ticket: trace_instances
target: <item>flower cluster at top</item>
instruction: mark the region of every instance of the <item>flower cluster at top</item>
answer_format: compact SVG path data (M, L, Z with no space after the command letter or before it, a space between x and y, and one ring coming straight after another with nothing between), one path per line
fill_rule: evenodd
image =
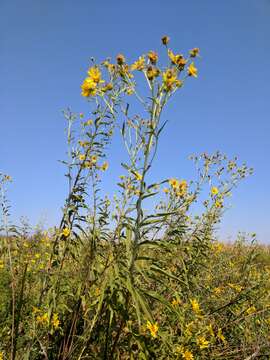
M166 35L162 39L162 43L166 48L167 54L170 64L164 68L158 66L159 56L157 52L151 50L145 55L140 56L133 64L127 64L125 56L122 54L118 54L115 63L111 63L109 60L105 60L101 65L95 65L89 68L87 73L88 75L83 82L81 86L81 94L85 97L104 96L105 93L111 92L114 88L118 79L120 79L125 84L125 88L124 92L128 95L132 95L135 89L135 83L130 80L134 77L133 72L135 71L139 71L143 73L151 89L154 83L159 83L159 90L163 91L167 93L172 92L183 85L183 83L187 77L197 77L198 73L193 60L199 56L199 48L194 48L189 51L189 55L186 57L179 53L175 54L172 50L168 48L169 39ZM107 75L103 78L102 69L106 69ZM180 80L180 74L183 74L182 78ZM105 81L106 76L108 80Z

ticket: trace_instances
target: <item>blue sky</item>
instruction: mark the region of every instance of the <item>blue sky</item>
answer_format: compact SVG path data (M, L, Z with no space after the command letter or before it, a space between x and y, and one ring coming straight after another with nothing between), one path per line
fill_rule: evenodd
M172 101L164 119L170 120L162 140L153 176L165 178L172 176L183 178L192 178L192 168L187 158L189 154L219 150L231 156L236 155L255 169L254 175L239 186L231 200L232 208L226 213L221 230L221 235L224 239L235 235L238 231L257 232L259 241L270 241L269 218L270 193L269 188L270 124L269 120L270 108L269 94L270 74L270 0L217 0L131 1L41 0L0 0L0 170L11 175L14 180L9 193L14 221L24 214L33 224L42 219L46 219L48 224L53 224L59 218L59 211L66 193L66 187L63 166L56 161L65 157L64 127L65 123L60 111L70 105L73 111L87 113L88 105L80 95L80 87L91 56L99 61L123 51L130 63L140 54L149 50L160 50L160 37L165 34L171 36L171 48L184 53L193 47L200 47L202 56L198 64L199 77L188 82L181 94ZM112 187L119 174L119 167L113 161L104 181L106 188ZM110 152L115 159L122 155L121 143L114 143Z

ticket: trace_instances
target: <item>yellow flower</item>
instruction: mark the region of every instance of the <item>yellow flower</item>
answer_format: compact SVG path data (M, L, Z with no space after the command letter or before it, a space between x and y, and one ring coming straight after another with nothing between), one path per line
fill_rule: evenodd
M4 355L2 351L0 351L0 360L4 360Z
M4 268L4 265L3 260L0 260L0 269Z
M190 57L194 57L198 56L200 50L198 49L200 48L193 48L193 49L189 51Z
M223 334L222 333L222 329L220 328L218 329L217 338L220 339L225 345L226 341L226 340Z
M195 299L191 299L190 301L192 308L192 310L195 312L193 313L199 314L201 311L200 306L197 300Z
M173 64L178 66L180 70L183 70L187 62L183 56L184 55L178 54L175 55L169 48L168 53L168 55L170 59Z
M163 36L161 40L163 44L163 45L167 45L169 42L170 38L167 36Z
M172 90L176 87L180 87L182 85L182 81L177 78L177 76L176 72L171 69L167 69L162 75L163 79L164 88L167 92Z
M192 352L188 350L184 350L181 354L183 359L186 360L194 360L194 358Z
M195 63L191 63L188 68L188 75L190 76L197 77L197 73L198 71L194 64Z
M98 296L101 294L101 291L99 287L98 286L95 290L95 295Z
M185 195L187 190L187 181L185 180L181 180L183 181L178 182L177 186L177 190L176 195L181 197Z
M136 178L136 180L141 181L142 179L142 175L139 173L135 171L134 174Z
M128 95L132 95L134 92L135 91L131 88L128 88L126 91L127 96Z
M156 68L152 66L148 66L146 73L147 78L151 81L156 77L158 77L160 73L160 71Z
M165 188L164 187L163 192L167 194L168 192L169 194L169 189L167 188Z
M150 60L151 64L155 65L158 60L158 55L157 53L153 51L149 51L148 54L148 59Z
M139 189L135 189L134 192L135 195L140 196L140 190Z
M35 314L40 312L42 311L38 308L34 306L32 308L32 313Z
M56 329L59 328L60 322L59 317L58 319L58 314L56 313L54 314L53 315L52 322L51 322L53 327Z
M213 329L212 324L210 324L207 326L207 330L212 337L216 336L215 335Z
M82 161L84 161L86 157L85 154L80 154L79 156L79 160Z
M93 120L91 119L87 120L85 123L84 121L84 126L89 126L93 124Z
M62 232L62 234L64 237L68 237L70 234L70 229L65 227Z
M153 323L153 324L149 321L147 321L147 326L146 324L147 330L148 328L150 332L152 337L156 338L157 337L158 327L157 323Z
M105 92L109 91L113 89L113 84L111 83L107 83L104 87L103 86L101 90L104 92Z
M131 70L135 70L142 71L144 69L145 65L145 59L142 55L141 57L131 65Z
M255 311L256 313L256 307L254 306L250 306L252 307L249 307L246 311L248 315L250 315L254 313Z
M85 161L84 166L84 168L90 169L91 168L93 164L89 161Z
M94 165L97 161L97 156L96 155L92 155L91 160L91 161Z
M176 189L178 186L178 180L174 178L173 178L169 180L169 184L172 188Z
M97 84L101 82L102 82L101 77L101 73L98 67L94 66L95 67L90 67L88 70L88 74L90 79L95 83Z
M104 171L106 171L107 170L109 166L108 162L105 162L101 165L101 169Z
M223 289L219 287L215 287L213 290L213 292L216 294L214 295L218 295L221 294L223 290L221 290Z
M182 304L180 303L182 302L178 299L174 298L172 301L172 305L175 306Z
M87 77L84 81L82 85L81 84L81 88L82 90L81 95L85 97L94 96L96 95L97 89L97 83L93 81L90 77Z
M221 208L223 206L221 202L220 201L216 201L215 204L216 209L217 208Z
M42 315L38 315L36 318L37 323L43 325L45 325L49 323L49 318L47 313L46 313Z
M212 187L211 189L211 193L212 195L216 195L220 192L219 191L217 187Z
M196 341L197 343L197 344L201 350L207 348L209 345L209 341L206 340L204 336L199 336Z

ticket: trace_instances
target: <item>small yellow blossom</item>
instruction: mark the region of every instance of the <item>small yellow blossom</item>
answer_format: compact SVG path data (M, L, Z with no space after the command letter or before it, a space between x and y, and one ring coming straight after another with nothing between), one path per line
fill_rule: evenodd
M107 83L104 87L103 86L101 90L104 92L111 91L113 88L113 84L111 83Z
M212 337L216 336L215 335L213 329L212 324L210 324L207 326L207 330Z
M86 157L86 155L84 154L80 154L79 156L79 160L82 161L84 161Z
M52 326L56 329L58 329L60 324L60 319L59 321L58 315L56 312L54 315L53 313L52 322L51 320Z
M255 311L256 313L256 307L254 306L250 306L252 307L249 307L246 311L248 315L250 315L254 313Z
M167 188L165 188L164 187L163 192L167 194L168 192L169 194L169 189Z
M228 282L228 286L233 289L237 291L238 292L242 291L243 289L243 287L237 284L229 283Z
M195 299L191 299L190 301L192 308L192 310L195 312L193 313L200 314L201 311L200 306L197 300Z
M169 185L173 188L175 188L173 189L177 188L178 184L178 180L174 178L171 178L169 181Z
M108 162L104 162L101 166L101 170L106 171L107 170L109 166Z
M204 336L199 336L197 339L197 344L201 350L207 348L209 345L209 341L206 340Z
M90 161L85 161L84 166L84 168L88 169L92 168L92 164L93 165Z
M222 202L217 200L216 202L215 200L215 207L218 208L222 208L223 204L222 206Z
M98 158L97 157L96 155L92 155L91 157L91 161L94 165L96 163Z
M62 232L62 234L64 237L68 237L70 234L70 229L66 227L65 227Z
M132 95L134 92L135 91L131 88L128 88L126 91L127 96L128 95Z
M159 76L160 72L158 69L152 66L148 66L146 73L146 75L149 81L150 79L150 81L154 80L154 78Z
M222 333L222 329L220 328L219 328L217 334L217 338L220 339L225 345L226 341L225 337Z
M178 299L174 298L172 301L172 305L176 307L177 306L181 304L181 301Z
M87 77L84 81L82 85L81 84L81 88L82 90L81 95L85 97L94 96L96 95L97 89L97 83L93 81L90 77Z
M174 88L182 86L182 81L177 78L177 76L176 72L171 69L167 69L162 75L163 79L164 90L168 92L173 90Z
M101 80L101 73L98 67L94 66L95 67L90 67L88 70L88 74L90 79L95 83L97 84L104 81Z
M200 48L193 48L193 49L189 51L190 57L194 57L198 56L200 50L198 49Z
M177 187L176 195L181 197L185 195L187 191L187 181L185 180L181 180L183 181L178 182Z
M42 311L38 308L34 306L32 308L32 313L35 314L40 312Z
M212 195L216 195L220 192L219 191L217 187L212 187L211 189L211 193Z
M93 120L92 119L88 119L85 123L84 121L84 126L89 126L93 124Z
M131 65L131 70L135 70L142 71L144 69L145 65L145 59L142 55L141 57Z
M197 77L198 70L197 69L194 64L195 63L191 63L188 68L188 75L190 76Z
M0 351L0 360L4 360L4 355L2 351Z
M136 178L136 180L141 181L142 179L142 175L139 173L135 171L134 174Z
M147 321L146 328L147 326L147 330L148 328L150 332L152 337L156 338L157 337L158 327L157 323L153 323L153 324L149 321Z
M168 50L168 56L173 64L177 66L181 70L183 70L187 62L187 60L180 54L176 54L176 55L170 50Z
M215 287L213 290L213 291L215 294L216 295L220 295L222 292L223 291L222 288L218 287Z
M187 350L184 350L181 354L183 359L186 360L194 360L194 357L191 351Z
M45 325L49 323L49 320L48 313L46 313L42 315L38 315L36 318L37 323L43 325Z

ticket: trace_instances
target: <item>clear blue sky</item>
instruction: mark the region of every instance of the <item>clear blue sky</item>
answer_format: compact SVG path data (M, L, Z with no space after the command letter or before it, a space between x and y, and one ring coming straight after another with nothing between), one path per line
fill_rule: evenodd
M0 170L11 175L14 180L9 192L14 220L25 214L33 224L44 216L51 225L59 216L59 211L66 193L66 187L62 165L56 161L64 158L65 148L63 132L65 123L60 111L69 106L76 112L87 112L87 104L80 94L80 84L85 75L89 59L93 55L98 61L123 51L129 61L133 61L140 53L160 49L160 37L165 34L170 35L172 48L184 52L195 46L201 49L202 58L199 64L199 78L188 82L181 95L176 97L166 115L170 122L164 135L153 176L190 178L192 166L186 158L190 153L211 152L218 149L231 156L236 155L255 168L255 174L239 186L231 200L232 208L225 216L221 232L224 238L239 231L257 232L260 241L270 241L269 221L270 217L269 204L270 111L269 89L270 79L270 0L228 0L224 1L204 0L145 1L47 0L0 0ZM115 182L120 168L113 163L105 179L106 188ZM111 155L119 158L122 148L116 142L111 149Z

